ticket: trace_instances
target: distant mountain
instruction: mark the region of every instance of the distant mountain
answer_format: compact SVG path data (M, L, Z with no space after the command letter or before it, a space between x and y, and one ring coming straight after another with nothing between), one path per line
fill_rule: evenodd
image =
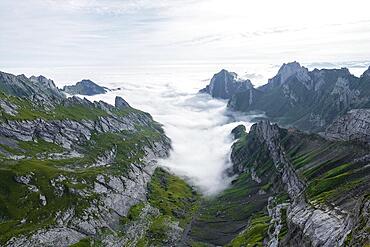
M240 92L244 92L253 87L252 83L248 79L244 80L238 78L237 74L223 69L219 73L215 74L211 80L209 85L205 88L199 91L201 93L206 93L210 94L213 98L229 99L235 94Z
M75 85L68 86L64 86L62 90L66 93L73 95L86 95L90 96L98 94L103 94L111 90L107 88L100 86L92 81L84 79L84 80L81 81L76 83Z
M322 131L338 117L355 108L370 108L370 73L368 69L361 77L357 77L351 74L347 68L335 69L315 69L311 71L294 61L293 63L283 64L279 70L276 76L269 80L267 84L257 88L251 88L246 91L237 93L229 100L228 107L231 109L245 112L256 111L265 112L267 117L284 125L289 125L297 127L304 130L317 131Z

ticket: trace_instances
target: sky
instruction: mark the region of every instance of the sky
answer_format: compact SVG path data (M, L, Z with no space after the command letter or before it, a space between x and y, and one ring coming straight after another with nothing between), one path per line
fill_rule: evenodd
M312 0L308 1L284 0L279 1L253 0L75 0L0 0L0 69L23 68L52 68L66 66L117 66L150 64L213 63L220 64L241 61L247 63L268 63L279 64L290 61L297 60L303 63L355 63L370 62L370 17L368 13L370 2L366 0L343 1L339 0Z
M169 159L164 160L161 164L188 178L205 193L212 194L224 189L231 180L225 176L225 169L231 166L229 158L230 148L233 142L229 132L236 124L243 123L248 129L251 124L247 116L228 115L225 101L213 99L209 96L196 93L209 82L213 74L224 68L237 72L243 77L251 79L253 84L262 85L277 72L282 63L297 61L311 69L318 67L349 67L351 72L357 70L357 75L361 74L370 63L370 2L366 0L343 1L339 0L278 0L99 0L0 0L0 70L15 74L43 75L54 80L57 85L73 84L82 79L90 79L99 84L111 88L123 88L121 90L91 97L90 100L103 100L112 104L116 95L123 96L132 106L148 112L163 125L167 135L171 138L173 148Z

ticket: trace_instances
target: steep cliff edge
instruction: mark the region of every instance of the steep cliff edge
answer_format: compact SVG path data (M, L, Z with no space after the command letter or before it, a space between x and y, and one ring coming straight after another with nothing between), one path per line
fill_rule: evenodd
M368 166L368 146L361 143L336 141L331 141L314 134L307 134L291 129L287 130L279 128L276 124L271 124L266 120L252 126L250 132L241 136L235 144L231 155L234 165L233 171L240 177L247 176L256 181L264 183L262 178L269 174L270 179L268 183L273 184L264 192L270 195L265 208L259 208L259 214L268 215L271 219L264 229L265 233L259 236L259 244L267 246L343 246L362 245L368 243L368 236L366 232L369 228L368 216L370 170ZM231 241L230 246L239 246L244 243L249 243L258 236L253 230L256 226L253 220L258 214L254 215L245 229ZM258 193L249 195L252 200L259 197ZM285 191L289 199L282 199ZM273 165L273 171L268 165L271 161ZM252 206L248 204L242 207Z
M349 141L326 139L317 134L308 134L295 129L284 129L275 124L271 124L267 121L261 121L251 127L250 131L246 134L244 126L238 126L231 132L237 140L233 145L231 155L233 166L228 173L235 176L230 186L225 191L214 197L204 199L197 215L192 222L188 245L195 246L255 246L361 246L368 243L368 237L369 222L368 217L370 189L369 149L368 145L353 139Z

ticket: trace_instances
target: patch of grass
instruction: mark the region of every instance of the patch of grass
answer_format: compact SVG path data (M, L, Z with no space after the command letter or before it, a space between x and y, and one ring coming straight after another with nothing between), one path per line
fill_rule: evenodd
M168 231L168 222L172 220L171 219L170 217L165 215L161 215L153 220L148 231L147 236L150 240L151 244L157 245L163 243L163 242L167 236L166 232Z
M139 203L131 207L126 217L122 217L121 222L123 224L127 224L129 222L134 221L139 219L140 214L142 210L145 206L145 204L143 203Z
M248 228L231 241L231 243L225 246L231 247L250 246L263 246L263 241L268 235L269 222L271 220L269 216L260 213L260 214L255 215L251 220L249 225Z
M85 238L81 240L77 243L69 246L70 247L90 247L92 246L90 238Z
M281 223L282 227L281 229L278 237L280 241L284 239L288 232L287 217L287 210L288 209L284 208L281 211Z
M162 214L168 216L172 217L179 220L181 226L185 226L189 222L192 215L195 211L197 209L200 196L196 191L183 180L167 172L161 168L157 168L148 186L148 199L151 205L159 209Z

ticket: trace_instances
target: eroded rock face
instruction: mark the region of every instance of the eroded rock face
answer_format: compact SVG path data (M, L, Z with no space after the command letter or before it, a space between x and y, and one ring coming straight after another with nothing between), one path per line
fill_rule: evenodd
M199 91L202 93L206 93L210 94L213 98L229 99L235 94L239 92L243 92L253 87L252 83L248 80L243 80L238 78L236 73L230 72L226 70L221 70L219 73L215 74L211 80L209 85L205 88Z
M367 143L370 143L370 109L353 109L348 112L344 115L335 120L325 131L325 136L326 136L332 139L347 140L345 141L351 140L355 140Z
M0 135L17 140L24 141L31 141L36 140L39 138L49 142L55 143L64 147L64 148L71 149L76 144L80 144L90 139L92 133L118 132L124 130L135 131L135 124L144 124L152 121L150 118L142 114L131 113L131 114L124 117L120 117L112 115L102 116L95 120L83 120L79 121L64 119L66 120L51 120L49 121L41 119L31 120L0 122Z

